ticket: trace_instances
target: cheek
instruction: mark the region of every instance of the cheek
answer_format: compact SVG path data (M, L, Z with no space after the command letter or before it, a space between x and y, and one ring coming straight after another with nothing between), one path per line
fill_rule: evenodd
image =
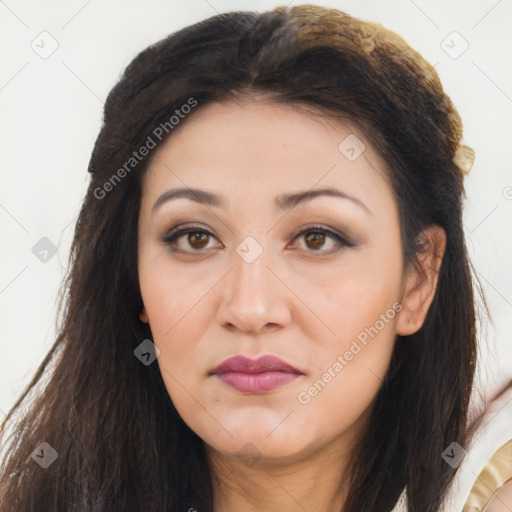
M362 257L351 265L323 274L320 270L316 275L316 280L308 283L307 296L321 320L329 329L321 328L319 322L315 322L315 328L310 327L307 336L311 341L311 377L302 389L303 394L298 403L311 403L311 410L329 407L329 403L337 403L341 407L332 413L342 422L348 411L360 413L368 406L378 391L389 365L396 337L395 321L401 306L398 302L400 286L400 258L385 260L380 257L368 262Z
M401 280L401 271L399 254L396 258L382 258L375 252L365 251L358 253L354 252L348 255L337 265L317 265L314 271L304 263L296 264L294 270L295 277L290 273L286 276L293 284L294 291L313 312L319 321L303 322L303 327L311 326L307 336L325 348L332 347L338 350L378 321L378 330L384 330L380 317L387 314L385 330L390 330L389 325L396 315L393 305L399 297Z
M214 283L211 275L202 275L193 269L170 264L168 255L163 252L154 256L150 254L141 256L139 267L139 280L142 297L154 337L162 342L171 338L176 331L183 328L183 323L192 328L198 323L196 318L193 323L188 319L194 316L197 309L201 307L201 303Z
M378 358L372 361L373 357L367 349L363 348L361 352L354 355L352 360L341 364L342 370L337 372L332 360L330 366L325 367L324 372L320 374L301 390L297 398L297 418L310 431L311 438L329 438L343 432L351 431L356 435L360 429L359 422L369 410L377 395L382 385L383 376L389 363L392 345L383 350L379 350ZM375 339L374 343L381 343Z
M315 431L315 435L320 435L324 432L332 432L349 428L373 402L383 382L390 363L396 337L395 324L398 303L387 299L387 293L378 296L374 293L359 294L356 299L354 294L351 301L338 296L332 316L324 318L337 335L312 337L310 376L298 392L296 399L307 420ZM326 425L312 425L317 417L326 417Z
M161 280L154 284L160 288L148 301L146 307L149 315L153 341L160 351L157 361L167 392L182 417L192 419L205 412L200 409L196 409L196 402L190 398L197 395L197 382L203 378L202 374L209 370L204 361L204 357L208 349L204 334L212 314L210 310L206 310L208 302L204 297L204 290L201 294L189 286L186 292L176 293L174 286L161 287Z
M157 361L168 392L174 399L184 392L180 384L187 388L196 373L208 370L200 366L205 349L200 344L212 316L211 305L208 300L208 290L213 286L191 271L182 272L166 263L163 258L154 258L149 262L142 259L139 268L140 287L145 309L148 316L154 343L160 351Z

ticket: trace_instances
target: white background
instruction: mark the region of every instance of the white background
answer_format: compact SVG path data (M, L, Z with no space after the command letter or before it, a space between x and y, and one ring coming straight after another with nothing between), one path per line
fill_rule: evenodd
M5 415L54 341L57 292L65 271L75 219L88 183L87 163L100 126L103 102L128 62L141 50L178 29L217 13L232 10L266 10L285 3L274 1L193 0L189 1L108 1L90 0L56 1L0 0L0 336L0 421ZM491 395L512 376L512 275L509 267L512 261L512 178L511 165L512 73L510 63L512 52L512 0L453 1L438 0L338 1L310 2L337 8L357 17L379 23L399 34L435 67L464 122L464 142L476 150L476 162L465 182L468 196L465 209L465 225L469 251L484 288L493 319L480 334L483 374L480 385ZM42 237L48 237L58 248L58 253L44 264L32 252L32 248ZM59 47L48 59L42 59L30 45L51 48L51 37ZM446 53L442 41L460 51L465 39L470 47L456 59Z

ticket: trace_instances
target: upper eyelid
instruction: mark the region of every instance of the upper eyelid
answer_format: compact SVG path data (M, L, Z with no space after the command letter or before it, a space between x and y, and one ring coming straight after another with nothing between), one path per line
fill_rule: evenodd
M341 233L338 233L333 229L317 225L315 226L310 226L303 228L299 228L298 230L294 230L291 237L293 240L303 234L312 231L317 231L324 232L328 236L335 239L341 238L344 241L348 238Z
M190 232L200 231L204 232L213 237L217 238L214 233L207 229L203 227L193 225L189 226L186 225L182 226L180 225L170 230L166 231L164 235L161 238L162 242L168 239L177 235L182 236Z

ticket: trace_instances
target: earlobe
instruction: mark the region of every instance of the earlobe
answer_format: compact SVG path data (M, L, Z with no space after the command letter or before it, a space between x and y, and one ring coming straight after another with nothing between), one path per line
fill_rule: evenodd
M146 310L144 306L143 305L139 311L139 320L144 323L147 324L149 324L149 319Z
M418 262L410 265L407 273L402 300L401 299L402 309L398 316L396 326L397 334L404 336L413 334L419 330L422 326L434 297L438 281L439 272L446 246L446 235L444 229L436 225L427 228L421 233L422 243L422 252L417 255Z

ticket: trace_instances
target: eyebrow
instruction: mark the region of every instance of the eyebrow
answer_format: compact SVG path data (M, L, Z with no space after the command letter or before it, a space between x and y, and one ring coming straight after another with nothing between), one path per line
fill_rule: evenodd
M349 200L356 204L367 213L373 215L368 207L359 199L339 190L331 188L325 188L305 191L291 194L282 194L276 197L276 205L278 210L284 210L294 207L299 204L320 196L329 196ZM220 196L211 192L187 187L188 188L177 188L166 191L155 202L152 209L153 213L162 205L167 202L174 199L185 198L200 204L203 204L207 206L225 208L226 204L225 200Z

